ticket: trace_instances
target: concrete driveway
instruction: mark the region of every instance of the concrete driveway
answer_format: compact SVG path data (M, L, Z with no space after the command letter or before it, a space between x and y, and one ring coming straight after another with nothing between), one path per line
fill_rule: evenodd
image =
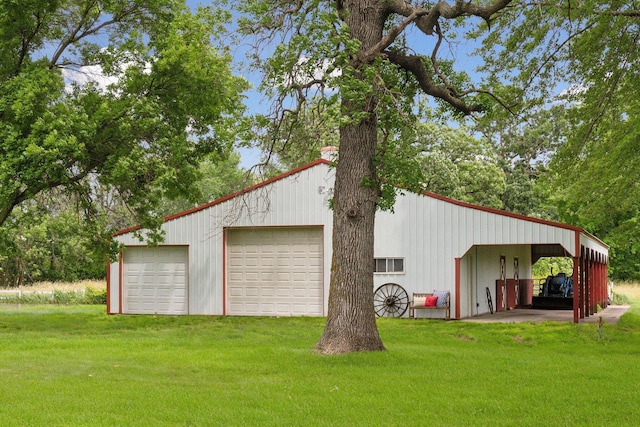
M537 322L551 321L564 322L573 322L573 310L548 310L525 308L516 309L480 315L470 318L462 319L462 321L470 322L489 323L489 322L500 323ZM617 323L622 315L629 309L630 305L609 305L607 308L600 312L579 320L580 323L596 323L601 316L604 323Z

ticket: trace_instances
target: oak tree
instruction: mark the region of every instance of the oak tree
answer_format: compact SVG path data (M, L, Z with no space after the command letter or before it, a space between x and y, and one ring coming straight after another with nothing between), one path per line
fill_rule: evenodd
M322 97L328 102L339 102L339 158L337 163L333 205L333 249L327 322L324 332L315 349L326 354L385 349L376 327L373 300L374 221L377 206L393 204L382 199L393 196L386 174L393 173L392 160L402 157L398 149L403 145L398 133L414 120L415 95L423 92L463 115L480 110L486 90L473 89L464 73L455 70L440 49L447 33L459 18L476 18L475 24L484 26L509 4L508 0L479 4L469 2L414 4L399 0L382 1L360 0L330 2L302 1L247 1L243 8L248 17L241 21L241 29L254 36L259 49L272 49L273 54L260 64L265 71L263 89L276 99L272 116L278 122L300 110L307 99ZM409 29L421 33L430 43L429 52L414 52L410 46Z
M7 0L0 3L0 227L14 210L47 189L58 188L79 195L88 213L94 206L95 187L99 185L123 200L142 226L158 228L156 208L164 196L193 195L200 159L208 153L229 150L233 135L229 121L241 110L245 81L233 75L230 68L231 56L217 43L216 34L229 15L211 8L200 8L194 13L180 0Z

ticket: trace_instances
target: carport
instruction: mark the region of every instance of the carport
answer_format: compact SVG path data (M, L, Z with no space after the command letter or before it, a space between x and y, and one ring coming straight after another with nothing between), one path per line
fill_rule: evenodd
M576 227L575 232L575 254L560 245L555 244L537 245L532 245L532 263L543 257L571 257L573 261L573 270L572 275L574 287L573 300L573 322L578 323L580 319L588 318L597 312L597 307L606 308L608 304L607 281L608 251L609 246L594 236L581 229Z
M573 305L572 309L573 322L578 323L580 319L587 319L597 313L598 306L603 309L608 306L607 277L608 255L608 245L581 229L575 227L575 242L576 254L574 255L560 244L531 244L531 265L535 264L540 258L549 257L567 257L572 259L573 263L572 275L574 287L572 300ZM511 298L509 285L519 286L521 290L520 295L521 297L525 289L533 289L533 280L514 277L514 279L501 278L504 282L504 289L510 296L505 295L505 302ZM559 311L567 314L567 310L537 310L542 312L549 311ZM547 316L564 316L560 314L547 314ZM497 288L500 288L501 280L497 280Z

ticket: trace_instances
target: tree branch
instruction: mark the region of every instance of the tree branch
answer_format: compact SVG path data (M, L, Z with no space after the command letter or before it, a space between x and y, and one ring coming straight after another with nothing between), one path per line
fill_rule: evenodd
M412 13L401 23L391 28L387 33L377 44L373 46L366 52L357 56L361 63L368 63L389 47L406 28L409 25L414 22L423 15L429 12L420 8L418 9L414 9Z
M422 90L427 94L440 99L448 103L456 109L466 115L476 112L481 111L481 106L477 105L468 105L448 89L437 85L433 81L422 61L422 57L415 55L405 55L392 51L387 51L385 54L389 60L415 76Z
M440 47L444 37L441 31L439 23L436 23L436 33L438 37L437 41L432 52L431 59L432 66L435 73L445 85L448 90L457 97L459 97L457 90L451 83L447 76L442 73L438 65L437 57L437 53Z
M31 43L38 33L42 27L44 21L41 17L39 12L35 14L36 22L35 28L26 36L22 35L22 39L21 48L15 70L15 75L18 75L23 63L25 59L29 53L29 47Z
M80 20L73 31L67 37L62 39L52 58L49 63L49 67L52 68L56 67L61 56L67 49L71 45L82 39L95 34L107 27L122 21L128 16L135 12L135 6L129 9L124 9L120 14L112 16L112 19L105 21L94 27L91 26L98 21L95 20L87 26L87 19L90 12L94 5L90 5L84 10ZM85 31L80 32L83 27L88 27Z
M470 1L460 0L455 0L455 4L452 6L441 0L428 10L418 6L414 6L403 0L393 0L389 6L391 11L408 18L417 12L419 15L415 21L417 27L426 35L433 35L436 24L440 17L448 19L453 19L463 16L474 16L482 18L489 26L491 21L491 17L497 12L507 7L513 0L497 0L492 4L485 6L474 4Z

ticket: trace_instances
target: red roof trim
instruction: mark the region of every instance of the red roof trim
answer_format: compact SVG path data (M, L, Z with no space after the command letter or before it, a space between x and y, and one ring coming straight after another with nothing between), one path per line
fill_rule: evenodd
M299 167L259 183L239 191L199 206L168 216L163 219L163 222L168 222L172 220L186 216L224 202L239 196L250 192L256 189L261 188L280 180L299 173L303 171L314 167L320 164L329 165L333 163L325 159L319 159L307 164ZM140 229L140 226L135 226L117 231L114 236L122 235Z

